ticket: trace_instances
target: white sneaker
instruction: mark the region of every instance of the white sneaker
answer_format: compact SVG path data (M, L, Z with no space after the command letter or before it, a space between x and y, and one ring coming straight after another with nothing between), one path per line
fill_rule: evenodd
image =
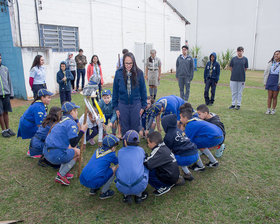
M276 111L275 109L272 109L270 114L273 115L277 112Z
M271 110L269 109L268 108L265 114L269 115L270 113L271 115Z

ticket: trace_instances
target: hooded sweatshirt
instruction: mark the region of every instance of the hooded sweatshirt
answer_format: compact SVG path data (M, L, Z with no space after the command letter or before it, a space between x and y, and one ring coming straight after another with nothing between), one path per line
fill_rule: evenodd
M207 62L204 72L204 81L206 84L206 80L208 79L212 79L216 82L214 83L218 83L220 74L220 65L216 60L216 53L214 52L212 53L211 53L209 57L210 61ZM212 63L211 58L212 54L214 56L214 60Z
M177 127L177 119L176 115L172 114L174 115L166 115L166 116L162 118L162 126L166 134L164 138L164 142L171 150L175 155L185 156L189 156L194 155L198 153L196 144L192 143L188 137L186 136L184 132Z
M193 79L194 71L194 65L193 58L191 56L187 55L185 59L182 54L177 58L176 65L176 78L178 78L182 77L187 78L188 81L191 81Z
M14 95L13 89L9 73L8 68L5 66L0 64L0 97L3 97L8 96L13 97Z
M73 57L69 59L69 56L73 54L69 52L68 55L67 59L65 60L66 64L66 69L72 71L76 71L76 63Z
M57 74L57 82L59 85L59 89L60 93L62 91L71 91L71 80L75 79L74 78L72 73L68 70L67 69L64 71L61 70L61 64L65 64L66 66L66 64L64 61L60 63L60 69L58 73ZM66 81L61 80L65 77L66 77Z

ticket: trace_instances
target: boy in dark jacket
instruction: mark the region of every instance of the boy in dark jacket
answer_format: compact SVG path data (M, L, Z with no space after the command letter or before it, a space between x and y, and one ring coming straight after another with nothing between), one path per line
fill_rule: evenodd
M199 116L199 118L206 121L216 125L218 127L223 131L224 139L226 134L224 125L221 121L219 116L213 113L210 113L209 108L204 104L197 106L197 112ZM217 149L215 155L217 158L221 157L225 148L225 144L223 143L219 145L218 144Z
M62 106L65 101L71 102L71 80L75 79L74 78L73 74L68 70L66 70L66 61L65 63L64 61L60 63L60 70L57 74L57 82L59 85L59 87L60 99L61 104Z
M216 60L216 53L214 52L209 56L210 60L210 61L207 62L204 72L204 79L205 85L204 96L206 105L212 105L214 102L216 87L217 84L219 80L220 72L220 65ZM209 90L211 86L211 101L209 98Z
M178 128L177 123L177 118L175 114L171 114L173 115L168 115L163 118L162 121L162 126L166 134L164 138L164 142L168 148L172 149L171 150L175 155L175 157L179 166L181 166L183 171L184 171L184 176L183 176L185 180L191 181L194 179L191 173L187 167L195 163L198 159L199 158L198 153L197 146L193 143L190 140L181 129Z
M156 196L160 196L170 191L171 188L178 182L180 173L179 168L174 155L167 146L163 143L162 137L160 133L156 131L149 134L147 140L148 146L152 151L150 156L145 159L144 164L150 171L149 176L149 184L155 188L154 195Z

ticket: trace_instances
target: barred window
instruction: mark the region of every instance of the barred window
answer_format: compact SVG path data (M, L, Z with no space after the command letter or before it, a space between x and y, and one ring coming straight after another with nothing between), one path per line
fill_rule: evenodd
M57 52L78 51L79 47L78 32L78 27L58 26L54 25L50 25L40 24L40 42L42 47L49 47L53 49L53 51Z
M179 37L170 36L170 51L180 51L180 48L181 38Z

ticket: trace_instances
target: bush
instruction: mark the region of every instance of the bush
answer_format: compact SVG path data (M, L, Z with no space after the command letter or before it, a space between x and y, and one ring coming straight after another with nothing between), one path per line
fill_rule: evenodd
M199 59L200 55L201 47L200 47L196 45L194 46L190 49L190 53L192 57L192 58L196 58Z
M232 49L227 49L225 53L223 51L222 53L217 55L217 61L219 62L222 69L227 69L229 66L229 64L233 56L234 52L234 50Z
M208 61L208 56L204 56L202 60L203 66L205 67Z

